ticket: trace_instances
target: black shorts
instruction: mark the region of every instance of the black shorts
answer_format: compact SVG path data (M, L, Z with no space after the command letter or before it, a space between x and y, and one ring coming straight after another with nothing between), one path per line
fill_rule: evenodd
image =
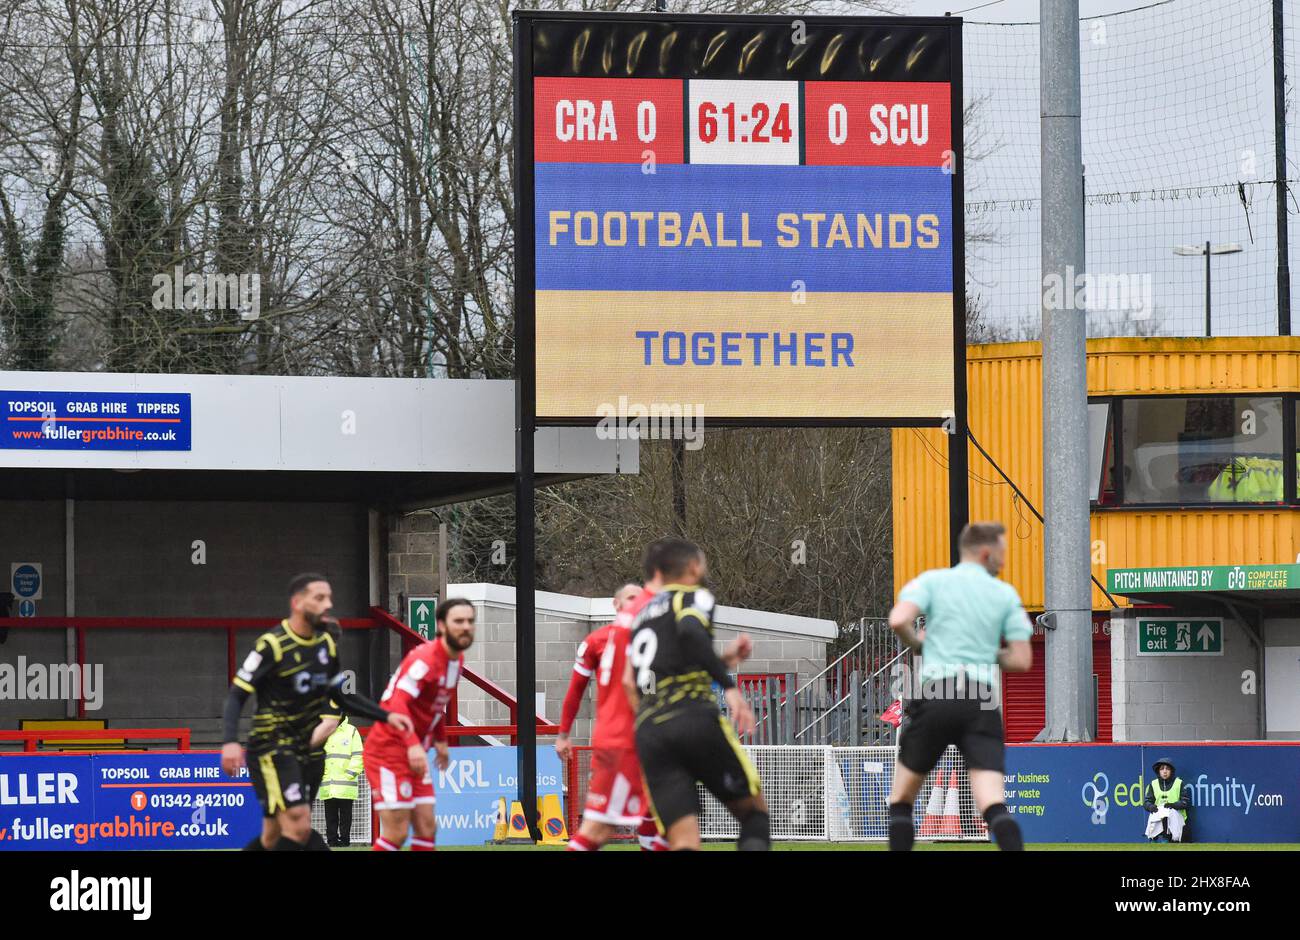
M726 718L711 708L691 708L677 711L668 716L648 716L636 729L637 750L653 811L665 830L678 820L701 812L697 781L723 804L760 794L759 778Z
M258 755L249 754L247 760L250 777L264 816L270 818L292 807L310 804L316 785L311 781L320 779L312 777L311 760L307 753L288 748L274 750Z
M910 699L904 707L904 720L899 741L898 761L904 766L917 774L925 774L934 768L949 745L955 745L963 756L967 769L1004 771L1004 733L1000 707L990 708L976 698L956 698L952 699Z

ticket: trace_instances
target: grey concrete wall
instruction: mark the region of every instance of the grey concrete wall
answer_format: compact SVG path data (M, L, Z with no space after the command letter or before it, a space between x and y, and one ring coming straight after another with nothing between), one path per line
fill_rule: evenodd
M37 602L37 613L46 616L61 616L65 614L64 591L64 502L60 500L21 501L17 500L0 500L0 586L0 590L8 591L10 566L14 562L37 562L43 565L43 599ZM48 664L63 663L66 658L66 636L63 630L24 630L12 629L0 649L0 662L16 667L22 657L26 663ZM0 728L16 730L20 719L60 719L66 717L65 706L61 701L31 701L2 698L0 702ZM17 617L16 604L12 614Z
M1131 611L1116 611L1111 622L1113 740L1117 741L1249 740L1259 738L1258 695L1243 694L1243 671L1257 669L1258 651L1243 626L1225 617L1224 655L1211 657L1137 656L1136 615ZM1162 612L1160 616L1176 616L1180 614ZM1205 613L1198 616L1219 616Z
M729 627L719 624L715 628L716 646L721 647L728 643L741 632L748 632L754 641L754 655L741 666L742 673L797 673L802 682L826 667L825 655L826 641Z
M537 654L537 688L547 696L544 717L552 721L558 721L577 646L590 630L591 624L538 610L536 632ZM475 603L477 614L476 642L466 654L466 666L514 694L516 688L515 637L514 607L485 602ZM459 695L462 722L477 724L508 723L508 710L486 693L462 682ZM591 702L583 706L574 734L584 740L589 734Z
M434 596L437 592L438 519L431 514L419 513L410 515L394 514L388 520L388 576L386 610L404 620L406 613L405 599L412 596Z
M75 507L76 613L88 616L264 616L284 610L287 580L302 570L320 570L332 580L337 608L343 616L363 616L367 606L368 578L364 512L351 505L224 502L76 502ZM31 561L43 563L44 597L36 606L39 616L65 616L64 502L0 500L0 564L6 587L10 562ZM195 539L206 544L206 565L192 563Z
M1300 619L1292 618L1267 618L1264 623L1264 638L1266 649L1276 647L1300 647ZM1267 716L1267 738L1275 740L1300 740L1300 721L1296 715L1289 715L1268 711ZM1294 681L1294 673L1290 676L1274 676L1266 673L1263 692L1267 695L1269 682Z
M66 641L63 630L11 630L6 640L0 647L0 663L7 664L16 670L19 665L36 664L46 665L65 662ZM18 730L20 719L62 719L67 717L64 702L47 700L33 701L18 699L0 698L0 728L7 730Z
M81 615L198 616L275 616L286 610L286 584L293 575L303 571L319 571L331 580L337 614L347 617L364 615L368 605L367 536L364 510L351 505L230 502L78 502L76 508L76 610ZM200 539L206 544L206 565L192 564L193 542Z
M10 565L15 562L37 562L43 565L43 599L37 602L37 615L62 617L65 613L64 582L65 537L64 506L63 500L39 500L27 501L4 499L0 501L0 591L9 591ZM12 615L17 616L16 605Z

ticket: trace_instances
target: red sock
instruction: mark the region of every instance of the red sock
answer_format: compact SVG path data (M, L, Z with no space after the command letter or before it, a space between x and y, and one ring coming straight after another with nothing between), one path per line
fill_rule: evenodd
M577 832L570 840L567 846L567 851L575 851L586 852L599 850L600 846L578 833Z
M642 819L637 831L638 841L640 845L641 851L651 852L656 851L667 851L668 843L659 833L658 827L653 817L647 816Z
M412 837L411 842L411 851L435 851L435 845L434 841Z
M394 845L386 840L381 836L375 838L372 847L372 851L394 852L399 851L399 847Z

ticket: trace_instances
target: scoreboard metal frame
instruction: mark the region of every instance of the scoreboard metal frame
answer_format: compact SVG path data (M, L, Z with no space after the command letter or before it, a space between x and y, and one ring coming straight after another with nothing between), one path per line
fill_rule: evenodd
M537 415L536 211L534 126L535 32L540 31L548 49L557 49L559 36L568 40L570 74L576 78L653 78L679 80L683 85L683 148L687 147L692 119L686 90L692 80L727 79L752 82L754 59L785 47L786 59L766 62L763 78L799 82L798 121L806 122L804 95L806 81L948 82L949 146L953 156L950 216L952 328L952 415L931 417L809 417L705 415L707 424L738 427L949 427L949 550L956 561L957 535L968 516L968 452L965 326L964 154L961 19L954 17L768 16L657 13L610 13L514 10L515 306L516 473L516 644L520 800L536 839L535 726L524 717L536 694L534 432L538 426L596 426L599 417ZM655 35L676 34L670 54L634 60L614 41L638 23ZM865 66L871 74L837 79L826 72L851 57L843 52L845 33L874 46ZM781 31L792 32L802 22L810 48L797 54L772 39ZM933 73L935 57L947 62L943 74L920 77L906 75L918 62ZM807 142L801 126L799 164L805 165ZM935 43L947 48L931 55Z
M796 21L806 24L810 50L787 68L783 80L803 82L828 80L819 70L826 34L836 26L865 33L877 31L879 48L892 51L918 34L941 35L946 43L947 75L926 77L925 81L946 81L949 86L950 148L954 155L950 217L953 395L952 430L964 438L966 405L965 332L964 145L962 129L962 91L961 19L952 17L773 16L515 11L515 306L516 380L527 386L527 408L537 426L594 426L600 418L537 414L535 170L533 97L534 73L533 29L566 25L587 37L593 49L610 40L614 29L640 23L653 30L679 33L678 46L704 48L723 40L744 45L745 29L755 35L790 29ZM705 420L717 426L770 427L942 427L948 418L882 417L763 417L708 414ZM590 74L574 70L575 78L660 78L686 81L733 78L747 82L755 79L713 72L708 74L648 73L631 76L608 70ZM907 77L895 76L888 81L907 81Z

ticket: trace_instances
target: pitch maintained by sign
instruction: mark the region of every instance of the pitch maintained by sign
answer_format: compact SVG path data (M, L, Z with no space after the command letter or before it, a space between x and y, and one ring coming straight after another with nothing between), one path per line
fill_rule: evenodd
M1107 572L1108 590L1117 593L1142 593L1165 592L1291 590L1300 589L1300 565L1290 564L1272 565L1194 566L1112 569Z

